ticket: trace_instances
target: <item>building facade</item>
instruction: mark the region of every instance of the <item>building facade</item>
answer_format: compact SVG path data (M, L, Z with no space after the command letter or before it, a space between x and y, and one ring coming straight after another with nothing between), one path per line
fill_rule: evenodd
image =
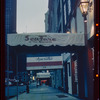
M6 68L5 69L7 73L8 71L7 72L8 68L9 65L9 70L12 71L14 71L12 70L16 68L14 68L15 64L15 55L14 57L15 54L12 49L7 46L7 34L10 34L15 33L16 35L16 17L17 13L16 15L17 11L17 0L5 0L5 41L6 45L5 54L7 55L6 58L6 62L5 60L6 64ZM6 72L6 76L7 78L7 74ZM12 76L11 74L10 78Z
M6 34L11 33L16 33L16 13L17 1L15 0L6 0L5 5L5 9L6 7L5 12L5 28Z
M93 100L94 92L94 71L94 39L94 17L94 0L89 0L89 4L87 18L87 27L86 25L87 31L87 45L79 50L77 48L77 52L73 52L71 53L65 52L65 54L62 54L63 58L63 71L60 72L61 76L58 77L61 77L62 85L59 85L65 89L63 90L70 94L74 95L80 98L86 98L89 100ZM48 17L44 20L48 20L48 30L47 32L53 33L78 34L76 33L85 34L86 30L84 28L84 19L81 12L79 7L80 1L81 0L49 0L48 9ZM56 78L58 76L57 72L55 70L55 76ZM53 83L56 85L59 83ZM54 87L58 88L57 86ZM57 80L55 78L53 79Z

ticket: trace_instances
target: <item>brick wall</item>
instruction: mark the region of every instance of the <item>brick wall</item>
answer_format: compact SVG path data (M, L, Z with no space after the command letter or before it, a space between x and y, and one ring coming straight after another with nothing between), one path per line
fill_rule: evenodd
M94 66L93 59L94 61L93 56L93 52L91 48L89 46L88 49L88 100L93 100L93 93L94 95L93 90L94 92L93 88L94 84L93 86L94 81L93 83L93 78L94 72L93 74L94 68Z

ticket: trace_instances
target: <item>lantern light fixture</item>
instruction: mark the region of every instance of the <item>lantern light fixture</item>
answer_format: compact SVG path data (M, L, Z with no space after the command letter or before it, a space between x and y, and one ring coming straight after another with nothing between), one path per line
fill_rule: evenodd
M87 0L81 0L79 4L79 7L83 16L86 16L88 13L89 1Z

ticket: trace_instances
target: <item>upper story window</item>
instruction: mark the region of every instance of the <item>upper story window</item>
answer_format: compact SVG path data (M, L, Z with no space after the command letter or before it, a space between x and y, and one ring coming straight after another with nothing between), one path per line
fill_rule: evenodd
M71 9L71 2L72 1L68 0L68 15L70 15Z
M67 15L66 10L66 4L64 4L64 18L65 26L67 22L66 17L66 13Z

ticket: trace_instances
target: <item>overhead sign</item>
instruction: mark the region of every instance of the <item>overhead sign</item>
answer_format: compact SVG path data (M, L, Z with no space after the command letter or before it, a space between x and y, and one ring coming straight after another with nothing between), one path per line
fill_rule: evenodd
M48 69L59 69L63 68L62 63L62 56L49 56L47 57L27 57L27 65L26 69L29 70L35 70Z
M44 46L53 46L51 45L56 46L56 45L59 46L69 46L67 45L73 46L71 45L80 46L84 46L84 34L77 34L79 33L75 34L77 33L72 34L62 33L54 33L56 34L50 33L36 33L34 34L7 34L7 44L11 46L15 46L19 45L23 46L21 45L30 46L36 46L34 45L41 46L39 45Z
M50 78L51 74L50 76L50 73L37 73L36 77L39 78Z

